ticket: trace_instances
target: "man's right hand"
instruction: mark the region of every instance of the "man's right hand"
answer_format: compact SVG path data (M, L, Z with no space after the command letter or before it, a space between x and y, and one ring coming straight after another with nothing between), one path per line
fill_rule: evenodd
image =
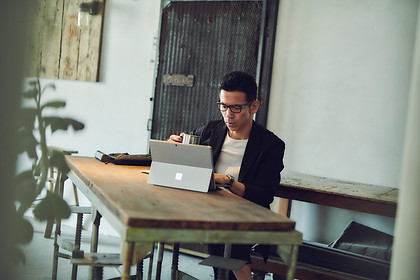
M171 135L169 139L167 140L170 142L182 143L183 139L184 133L179 134L181 135Z

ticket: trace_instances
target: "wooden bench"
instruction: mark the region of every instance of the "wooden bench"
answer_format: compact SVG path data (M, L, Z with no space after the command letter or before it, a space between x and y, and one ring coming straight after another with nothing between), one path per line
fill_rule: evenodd
M285 216L290 217L290 212L293 200L300 201L322 205L395 218L398 196L398 189L387 187L346 181L295 173L283 173L281 183L276 191L275 196L279 197L279 204L278 213ZM300 279L326 279L330 280L345 279L370 279L364 277L358 276L333 269L306 263L299 261L296 272L296 277ZM252 254L252 269L256 271L261 271L282 274L283 268L279 259L275 257L270 256L266 264L258 254ZM378 262L378 267L382 267L382 263ZM357 259L352 254L351 259ZM305 248L305 243L300 247ZM341 256L340 252L334 252ZM334 258L338 256L333 254ZM342 255L346 255L344 251Z
M339 180L296 173L284 173L281 183L274 196L280 197L279 210L279 214L290 216L291 200L295 200L312 203L320 205L335 207L355 211L362 212L391 217L395 217L398 197L398 189L394 188Z

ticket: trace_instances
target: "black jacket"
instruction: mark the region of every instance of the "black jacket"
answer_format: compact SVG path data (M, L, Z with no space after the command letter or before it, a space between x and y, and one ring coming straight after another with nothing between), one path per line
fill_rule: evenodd
M285 146L284 142L273 133L253 121L251 132L244 155L240 170L238 181L245 184L245 193L244 198L263 206L269 209L269 205L273 200L275 188L280 184L280 172L284 169L283 160ZM204 126L193 131L191 134L200 136L200 145L210 145L213 151L213 162L215 166L219 157L227 132L227 128L223 121L213 121Z

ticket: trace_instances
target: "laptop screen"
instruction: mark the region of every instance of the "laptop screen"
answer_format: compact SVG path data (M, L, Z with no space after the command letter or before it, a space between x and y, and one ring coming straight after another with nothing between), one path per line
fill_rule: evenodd
M163 186L205 192L214 188L213 166L212 157L212 150L210 146L183 144L151 139L150 143L152 162L148 179L148 183Z

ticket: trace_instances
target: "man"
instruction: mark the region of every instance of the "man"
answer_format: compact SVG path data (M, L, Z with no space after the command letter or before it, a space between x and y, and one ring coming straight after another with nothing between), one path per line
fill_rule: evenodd
M202 127L194 130L191 134L200 136L200 144L212 146L213 153L213 161L215 165L215 182L230 185L229 189L232 193L268 208L274 197L274 189L280 184L280 173L283 168L284 142L271 132L253 121L253 115L258 111L260 104L257 95L257 86L254 78L249 74L237 71L229 74L224 77L219 87L220 91L220 98L217 104L223 119L219 121L213 121ZM232 258L243 259L248 263L234 273L236 279L247 280L252 280L251 274L250 245L232 245ZM208 246L211 254L223 256L223 245L213 244ZM177 142L182 142L183 132L180 136L171 134L170 141Z

